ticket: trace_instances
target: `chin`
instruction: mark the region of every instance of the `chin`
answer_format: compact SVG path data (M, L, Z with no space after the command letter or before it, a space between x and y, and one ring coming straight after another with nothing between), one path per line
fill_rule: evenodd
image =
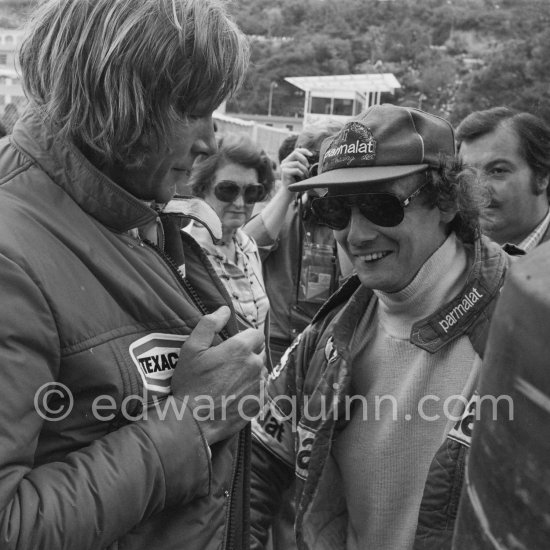
M158 203L163 204L168 202L173 199L176 192L176 188L175 185L168 188L163 189L158 192L153 200Z
M485 219L480 220L480 226L482 233L488 236L494 240L502 234L508 232L508 224L503 224L500 220L496 219L491 220Z
M379 277L373 277L372 274L367 273L357 270L357 274L359 279L364 287L374 290L385 290L381 287L387 286L387 280L382 281Z
M484 211L480 217L480 223L482 227L485 226L492 227L490 226L501 225L503 224L503 219L498 210L488 210Z
M236 223L233 221L226 223L223 224L223 229L226 230L231 231L235 231L243 226L245 222L244 223L244 219L242 222Z

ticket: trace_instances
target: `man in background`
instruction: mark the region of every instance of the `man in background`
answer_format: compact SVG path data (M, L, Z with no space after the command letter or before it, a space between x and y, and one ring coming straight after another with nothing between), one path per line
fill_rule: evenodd
M297 193L289 190L289 185L308 177L312 169L316 170L320 147L324 139L334 134L342 128L343 123L333 120L307 127L297 136L292 149L288 149L292 144L292 136L282 143L280 154L281 183L273 198L265 205L260 213L249 221L243 229L258 242L262 259L266 289L271 304L270 317L270 348L273 366L277 364L294 339L307 325L320 307L339 285L342 274L340 259L344 260L346 269L349 265L339 252L332 230L317 219L311 209L311 202L316 193Z
M464 164L478 169L489 194L489 204L481 211L481 228L486 235L501 245L508 245L508 250L528 252L540 243L550 239L550 216L548 198L550 174L550 127L541 119L529 113L521 112L505 107L497 107L471 113L459 125L456 132L460 155Z

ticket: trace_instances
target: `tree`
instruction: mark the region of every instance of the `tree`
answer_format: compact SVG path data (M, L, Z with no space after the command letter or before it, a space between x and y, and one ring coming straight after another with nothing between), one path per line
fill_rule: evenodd
M252 62L244 87L227 107L255 113L266 113L271 81L279 83L273 94L272 113L277 114L294 114L303 110L303 99L295 88L285 83L284 77L356 73L380 70L394 73L403 86L394 99L402 104L415 105L457 120L472 110L505 104L544 113L548 112L548 90L550 86L550 20L550 0L397 0L393 2L374 0L340 0L333 2L321 0L239 0L230 4L238 21L247 33L264 36L263 41L255 40L252 44ZM373 67L380 60L383 69Z
M531 86L532 82L527 72L527 65L528 49L525 43L515 40L510 40L490 56L485 67L475 72L466 78L457 96L457 104L452 114L453 120L459 120L465 117L470 111L486 109L494 106L503 105L514 107L519 104L522 91Z

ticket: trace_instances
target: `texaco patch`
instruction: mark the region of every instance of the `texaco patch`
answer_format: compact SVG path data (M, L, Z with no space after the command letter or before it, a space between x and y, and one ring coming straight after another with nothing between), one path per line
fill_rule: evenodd
M141 338L130 345L129 352L142 378L145 389L149 392L166 395L171 393L171 378L176 367L178 360L181 347L188 337L187 335L164 334L160 333L153 333Z

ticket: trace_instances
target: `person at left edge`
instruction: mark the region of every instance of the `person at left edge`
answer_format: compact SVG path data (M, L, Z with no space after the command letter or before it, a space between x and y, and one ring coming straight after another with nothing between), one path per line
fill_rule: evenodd
M163 214L163 206L176 192L171 172L186 172L197 156L215 151L211 112L241 83L248 57L245 39L217 0L47 0L34 11L20 53L23 81L30 105L7 138L0 140L0 300L4 313L0 321L0 545L3 550L182 550L247 549L249 421L259 407L249 399L239 411L240 397L259 394L263 334L253 328L239 333L226 290L211 268L198 243L179 231L180 214ZM203 396L209 398L206 414L198 414ZM238 397L222 406L225 394Z

